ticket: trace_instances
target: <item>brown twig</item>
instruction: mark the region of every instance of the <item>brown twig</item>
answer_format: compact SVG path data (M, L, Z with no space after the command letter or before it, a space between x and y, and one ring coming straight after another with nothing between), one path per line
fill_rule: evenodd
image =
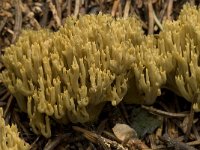
M13 100L13 96L11 95L8 99L6 107L4 113L4 115L3 115L5 119L7 116L8 112L10 109L11 104Z
M142 105L142 108L151 112L152 113L160 115L171 118L182 118L187 116L189 114L185 113L173 113L160 110L157 109L152 107L149 107Z
M116 15L117 10L118 12L120 0L115 0L113 4L112 11L111 12L111 16L115 17Z
M187 144L191 146L200 145L200 140L195 140L197 141L188 142Z
M75 6L74 11L74 15L77 19L77 17L79 13L81 3L80 0L75 0Z
M7 100L10 95L11 95L10 92L7 91L0 97L0 101L4 101Z
M157 25L160 29L162 32L163 28L162 25L158 19L153 9L153 17Z
M54 150L56 147L57 146L64 140L71 138L68 136L71 134L61 134L63 135L59 135L53 139L49 139L43 150Z
M53 4L51 0L47 0L48 5L53 15L53 17L56 23L57 27L60 27L61 25L61 19L59 18L58 13L56 9L54 4Z
M21 3L21 0L15 0L15 20L14 33L12 38L12 42L13 44L16 40L16 39L18 36L21 30L22 24L22 16L21 5L20 7Z
M2 107L6 105L7 103L8 102L4 102L0 101L0 107Z
M131 124L129 118L128 112L127 112L126 108L123 103L120 103L120 107L122 111L122 113L126 121L129 125Z
M114 148L117 149L125 150L125 148L120 144L115 141L113 141L109 139L102 137L102 136L87 130L79 127L78 126L74 126L72 127L75 131L82 132L84 137L88 139L90 141L94 143L99 144L97 143L102 144L100 145L104 147L102 148L106 148L104 149L109 148L105 145L109 145Z
M124 10L124 16L122 17L127 18L128 18L129 14L129 12L131 4L131 0L126 0L126 2Z
M173 8L173 0L168 0L168 3L166 15L167 19L171 20L172 19L171 16Z
M45 27L47 25L49 10L49 8L47 3L45 3L43 7L44 7L43 15L40 21L40 25L43 27Z
M189 120L187 126L186 135L185 133L186 138L188 138L193 124L194 116L194 110L193 105L197 102L197 98L199 93L197 93L199 92L195 93L193 98L190 112L189 116Z
M2 30L3 29L8 19L9 18L5 16L5 18L4 16L0 23L0 34Z
M28 128L20 121L20 117L18 113L19 112L14 112L12 115L13 121L14 119L15 124L17 124L18 128L21 128L23 132L23 135L26 135L28 138L31 134L32 135L30 131L29 132L29 128Z
M62 0L56 0L55 2L56 6L57 14L61 21L62 16L62 12L61 8Z
M196 126L195 123L192 127L192 129L196 139L199 140L200 140L200 136Z
M165 15L168 5L167 1L164 1L163 7L161 11L160 12L159 17L162 23L164 16L165 18Z
M195 0L189 0L190 4L191 5L195 5Z
M148 0L147 6L148 8L148 34L153 34L154 32L154 21L153 10L154 12L152 2L151 0Z
M161 137L160 136L160 140L167 144L168 149L170 147L174 147L175 149L184 150L197 150L197 149L185 143L177 141L177 140L172 139L166 134L164 135Z
M67 6L67 15L70 16L71 14L72 1L73 0L68 0L67 3L68 1Z

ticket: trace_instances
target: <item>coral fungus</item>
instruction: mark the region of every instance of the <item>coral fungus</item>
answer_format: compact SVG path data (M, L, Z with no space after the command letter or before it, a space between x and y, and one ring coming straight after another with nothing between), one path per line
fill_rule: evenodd
M3 111L1 107L0 110L0 150L28 150L30 149L30 145L24 141L19 137L19 133L16 126L14 125L5 125L5 122L3 118Z
M193 7L185 5L177 21L167 21L164 25L163 31L156 37L143 35L139 21L133 18L123 19L114 19L107 15L89 15L83 16L78 19L68 18L64 26L57 32L53 33L47 30L33 31L25 31L19 39L17 43L6 49L2 60L6 68L2 73L0 77L4 83L17 100L19 107L25 112L27 112L30 119L30 124L34 132L49 137L51 136L51 129L50 118L66 124L68 121L75 122L87 122L95 119L98 115L105 103L109 101L115 106L123 99L129 103L152 104L161 93L161 88L168 88L192 103L195 94L198 102L194 104L194 108L199 111L200 96L199 92L200 84L200 69L199 65L200 49L200 11Z

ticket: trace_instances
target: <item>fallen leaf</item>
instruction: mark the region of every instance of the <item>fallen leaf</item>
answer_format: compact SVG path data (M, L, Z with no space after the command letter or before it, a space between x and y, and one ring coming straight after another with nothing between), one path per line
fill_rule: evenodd
M130 120L131 124L131 127L136 131L139 138L143 138L146 134L150 134L154 132L155 130L156 129L161 126L162 122L163 121L159 120L157 116L149 113L149 112L141 108L134 108L131 114Z
M122 141L126 141L127 139L136 138L137 136L137 134L134 129L129 126L130 125L124 124L117 124L112 128L113 132L118 139Z

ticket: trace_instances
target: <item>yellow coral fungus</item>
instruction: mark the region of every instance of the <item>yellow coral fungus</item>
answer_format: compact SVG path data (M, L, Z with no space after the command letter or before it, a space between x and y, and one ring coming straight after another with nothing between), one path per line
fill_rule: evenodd
M5 125L5 122L3 118L3 111L1 107L0 110L0 150L28 150L30 149L30 145L24 141L19 137L19 133L16 126L14 125Z
M133 18L125 19L119 19L115 20L110 16L100 14L96 16L92 15L88 15L81 17L77 20L73 18L68 18L64 27L55 33L51 33L45 30L37 31L25 31L22 35L18 42L5 50L5 55L1 58L7 69L1 75L1 77L7 87L16 98L19 105L22 110L28 113L30 120L30 124L35 133L44 135L46 138L51 136L50 118L65 123L69 121L74 122L83 122L90 121L96 118L102 107L106 101L110 101L113 105L117 105L123 98L127 91L127 83L130 69L135 58L132 54L133 46L141 43L143 37L141 28L138 21Z
M194 107L197 111L199 110L200 96L200 82L200 65L199 67L200 49L200 9L197 10L194 6L185 5L177 21L167 21L164 25L164 30L160 33L158 41L158 47L165 51L172 54L173 59L172 61L174 67L172 71L168 73L167 83L166 87L170 89L186 99L191 102L192 102L196 94L197 104L194 105Z
M168 71L172 70L173 66L170 62L171 62L172 57L170 53L161 52L161 50L157 48L156 47L156 41L151 36L145 38L143 43L133 48L134 49L132 55L136 58L133 64L132 65L132 76L129 80L130 84L129 82L130 87L128 92L125 98L125 101L129 103L148 104L153 104L155 101L157 97L161 95L161 88L163 88L166 83L167 77L167 71Z
M17 43L6 49L2 60L6 67L0 76L4 83L16 98L19 106L23 111L27 112L30 119L30 124L34 132L49 137L51 136L51 119L64 123L70 122L85 122L90 121L96 118L101 110L106 101L115 106L123 99L129 103L152 104L161 93L161 88L167 88L182 96L189 101L192 102L194 95L197 95L197 102L193 105L198 112L200 105L200 69L199 65L200 51L200 11L193 7L185 5L177 21L167 21L164 25L163 31L156 38L149 36L144 36L139 22L133 18L123 19L114 19L107 15L88 15L80 17L78 20L74 18L68 18L65 25L56 33L52 33L46 30L34 31L25 31L19 39Z

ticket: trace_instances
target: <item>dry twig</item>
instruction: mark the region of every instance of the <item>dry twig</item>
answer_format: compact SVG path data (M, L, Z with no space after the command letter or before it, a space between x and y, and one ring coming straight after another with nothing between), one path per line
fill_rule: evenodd
M54 4L53 4L51 0L47 0L47 2L51 11L53 15L53 17L55 21L58 28L61 26L61 19L59 18L58 13L56 9Z
M148 0L147 6L148 8L148 34L153 34L154 32L154 21L153 10L154 12L152 2L151 0Z
M15 0L15 20L14 33L12 38L12 42L13 44L16 40L21 30L22 26L22 16L21 5L20 7L21 3L21 0Z
M172 18L171 17L173 6L173 0L168 0L167 12L166 13L167 19L171 20Z
M115 0L113 4L112 11L111 10L111 14L114 18L116 15L117 10L118 12L120 0Z
M173 147L178 150L197 150L197 149L185 143L177 141L177 140L172 139L166 134L164 135L161 137L160 136L160 140L167 144L168 149L169 147Z
M77 17L79 13L81 2L80 0L75 0L75 7L74 11L74 15L77 19Z
M131 0L126 0L126 2L124 10L124 18L128 18L129 14L129 12L131 5Z
M142 109L143 107L144 109L149 111L150 112L155 114L160 115L171 118L182 118L187 116L189 114L185 113L173 113L160 110L157 109L152 107L149 107L142 105Z

